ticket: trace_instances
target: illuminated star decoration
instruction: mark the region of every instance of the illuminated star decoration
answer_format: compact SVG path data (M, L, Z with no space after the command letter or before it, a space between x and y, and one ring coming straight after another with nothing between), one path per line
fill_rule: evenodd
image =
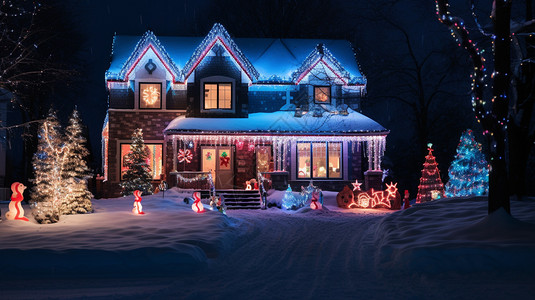
M353 191L361 191L360 185L361 187L362 183L359 183L357 178L355 181L355 183L352 183L353 187Z
M177 156L179 163L181 163L185 161L187 163L191 163L191 162L193 158L193 154L189 149L183 150L184 149L179 149L179 152Z

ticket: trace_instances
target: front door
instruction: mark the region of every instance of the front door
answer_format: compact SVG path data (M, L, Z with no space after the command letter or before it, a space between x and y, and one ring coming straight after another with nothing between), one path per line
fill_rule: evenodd
M229 146L201 146L202 161L202 171L207 172L212 171L212 176L216 189L230 189L234 188L233 147Z

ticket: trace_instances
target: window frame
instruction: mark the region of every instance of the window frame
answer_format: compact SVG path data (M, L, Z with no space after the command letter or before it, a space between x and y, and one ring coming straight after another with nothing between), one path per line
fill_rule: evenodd
M317 104L331 104L332 102L332 93L331 86L327 85L314 85L313 88L313 95L314 103ZM316 88L328 88L329 90L328 101L324 102L318 101L316 99Z
M120 142L119 145L119 152L118 150L119 156L119 166L118 164L119 170L119 179L120 181L124 181L123 176L123 170L122 172L123 166L123 155L122 146L125 145L130 145L131 147L132 143L130 142ZM145 142L145 145L158 145L162 147L161 154L162 152L161 170L164 171L165 164L164 147L164 143L162 142ZM158 174L159 178L157 179L153 178L150 180L155 181L162 180L161 174ZM151 168L151 172L153 171Z
M163 88L162 82L140 82L142 81L138 82L138 109L143 110L162 110L163 94L162 88ZM142 99L142 92L141 85L144 84L155 84L160 86L160 93L159 98L160 96L159 103L159 107L152 107L148 108L144 107L141 107Z
M219 81L215 82L209 81L206 81L202 82L202 110L205 111L234 111L233 102L234 91L233 82L229 81ZM208 84L216 84L217 86L217 108L206 108L206 97L205 86ZM220 108L219 86L221 84L229 84L231 89L230 92L231 92L230 97L230 108Z
M307 141L296 141L296 160L295 164L296 168L296 180L308 180L312 179L317 180L343 180L344 176L343 167L344 163L343 162L343 150L344 146L342 141L336 142L329 142ZM327 168L325 177L313 177L313 167L314 163L313 158L313 143L325 144L326 156L325 155ZM299 169L299 149L298 147L300 143L305 144L310 144L310 155L309 153L310 160L310 164L311 168L309 177L299 177L298 171ZM329 177L329 144L340 144L340 160L339 164L340 168L340 177Z

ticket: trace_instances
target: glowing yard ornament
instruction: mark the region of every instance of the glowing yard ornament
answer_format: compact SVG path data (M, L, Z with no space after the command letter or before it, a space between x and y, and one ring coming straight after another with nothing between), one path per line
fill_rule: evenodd
M29 219L24 216L24 211L21 205L21 203L24 198L23 193L26 188L23 184L18 182L14 182L11 186L11 189L13 193L11 197L11 201L9 204L9 210L6 214L6 218L9 220L18 220L29 221Z
M198 213L202 213L205 211L204 208L203 204L202 204L200 196L202 194L199 192L194 192L193 194L194 202L192 205L192 210Z
M409 191L407 190L405 190L404 195L404 200L403 198L404 204L404 205L403 209L407 209L411 207L409 197Z
M389 193L387 192L386 198L383 191L378 191L376 192L372 189L371 189L365 193L361 193L358 195L357 206L364 208L374 208L380 206L385 206L389 209L391 207ZM397 192L397 187L396 190Z
M133 192L135 199L132 211L134 214L138 214L140 215L145 214L142 210L141 199L142 201L141 192L140 190L136 190Z
M246 186L245 190L252 190L251 182L250 181L246 181Z
M312 198L311 202L310 207L315 210L318 209L322 209L322 204L318 201L319 199L320 193L318 192L313 192L312 194Z
M359 183L357 178L355 181L355 183L352 183L353 187L353 191L361 191L361 187L360 187L362 184L363 183Z
M189 149L183 150L184 149L179 149L177 157L178 158L178 162L181 163L185 161L187 163L191 163L191 162L193 158L193 154Z
M304 206L304 203L295 197L289 184L288 183L288 187L286 191L282 200L282 208L288 210L295 210L300 208Z

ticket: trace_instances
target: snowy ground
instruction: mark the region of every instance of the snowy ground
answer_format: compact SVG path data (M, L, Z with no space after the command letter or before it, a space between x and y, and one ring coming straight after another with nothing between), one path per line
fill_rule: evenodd
M134 197L94 201L95 214L64 216L58 224L41 225L34 222L0 221L0 299L146 298L227 299L292 299L301 298L336 299L346 298L451 299L455 298L524 299L532 298L535 291L535 199L512 203L513 219L500 211L487 217L485 198L466 199L452 198L414 206L404 211L356 209L346 210L335 207L335 192L325 192L326 211L315 211L305 208L293 213L274 208L263 211L228 211L228 217L216 212L196 214L182 200L185 195L169 190L163 200L161 194L144 197L142 203L146 215L138 216L130 212ZM7 212L7 204L0 204L3 213ZM282 192L271 194L275 198L282 197Z

